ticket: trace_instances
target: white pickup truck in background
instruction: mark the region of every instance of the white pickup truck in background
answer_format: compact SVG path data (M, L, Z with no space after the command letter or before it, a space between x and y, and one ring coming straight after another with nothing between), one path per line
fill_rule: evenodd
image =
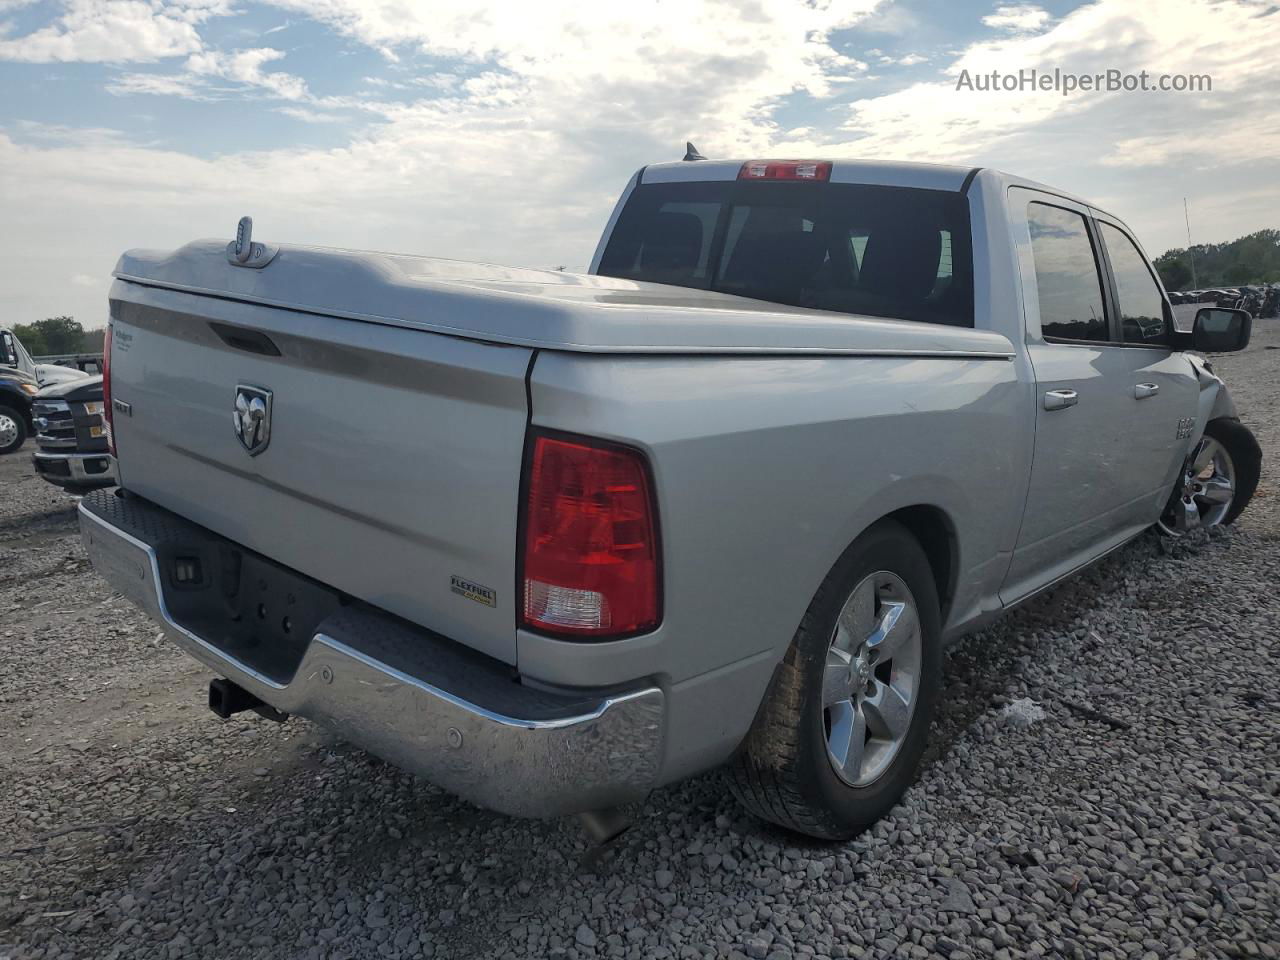
M254 242L250 235L122 256L111 292L107 387L122 488L83 500L81 527L94 566L158 620L172 639L222 677L210 689L215 711L303 715L475 802L516 815L589 814L600 837L618 828L609 812L659 786L728 763L737 795L760 816L816 837L847 837L884 814L914 779L939 691L942 646L1157 524L1170 535L1236 519L1257 484L1260 452L1207 363L1183 350L1240 350L1249 340L1250 316L1237 310L1199 310L1193 334L1174 331L1168 300L1133 234L1115 216L1049 187L991 170L870 162L736 160L656 164L636 173L611 216L588 275Z

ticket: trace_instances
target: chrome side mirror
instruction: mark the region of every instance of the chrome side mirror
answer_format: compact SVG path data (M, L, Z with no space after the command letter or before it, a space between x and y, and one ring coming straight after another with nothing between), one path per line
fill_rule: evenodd
M1232 308L1206 307L1196 311L1192 337L1192 350L1208 353L1219 353L1243 350L1248 345L1251 336L1252 316L1246 311Z

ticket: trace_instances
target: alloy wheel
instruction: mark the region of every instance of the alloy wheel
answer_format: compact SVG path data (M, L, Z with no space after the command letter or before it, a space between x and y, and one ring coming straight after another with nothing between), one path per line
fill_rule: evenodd
M1180 488L1176 491L1159 522L1160 529L1168 535L1179 536L1199 527L1209 527L1221 524L1229 511L1235 495L1236 477L1235 465L1225 446L1213 437L1206 435L1201 439L1184 465Z
M842 606L828 649L823 671L822 698L828 760L839 778L854 787L866 787L884 774L906 739L919 695L922 657L921 625L915 600L903 579L888 571L878 571L860 581Z

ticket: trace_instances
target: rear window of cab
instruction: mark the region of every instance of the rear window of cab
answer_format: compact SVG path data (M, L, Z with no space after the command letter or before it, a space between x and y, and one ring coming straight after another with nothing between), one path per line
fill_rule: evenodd
M643 184L635 188L620 215L603 254L599 274L704 289L800 307L969 327L973 327L973 271L968 201L960 192L830 182L710 182Z

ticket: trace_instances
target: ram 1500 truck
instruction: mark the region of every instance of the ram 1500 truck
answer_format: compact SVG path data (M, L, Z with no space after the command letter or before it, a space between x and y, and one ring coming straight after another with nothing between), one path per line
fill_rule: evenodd
M235 239L123 255L111 290L107 385L121 489L90 494L79 508L84 539L96 568L158 621L176 643L219 675L209 694L215 711L302 715L476 803L515 815L603 814L660 786L726 764L737 796L760 816L815 837L847 837L886 813L915 777L939 693L942 646L1156 525L1172 535L1237 518L1258 481L1260 451L1207 362L1186 352L1242 349L1252 322L1243 311L1202 309L1190 334L1173 330L1168 299L1131 231L1116 217L1064 192L988 169L869 162L736 160L653 164L635 173L610 219L587 275L256 242L247 219Z

